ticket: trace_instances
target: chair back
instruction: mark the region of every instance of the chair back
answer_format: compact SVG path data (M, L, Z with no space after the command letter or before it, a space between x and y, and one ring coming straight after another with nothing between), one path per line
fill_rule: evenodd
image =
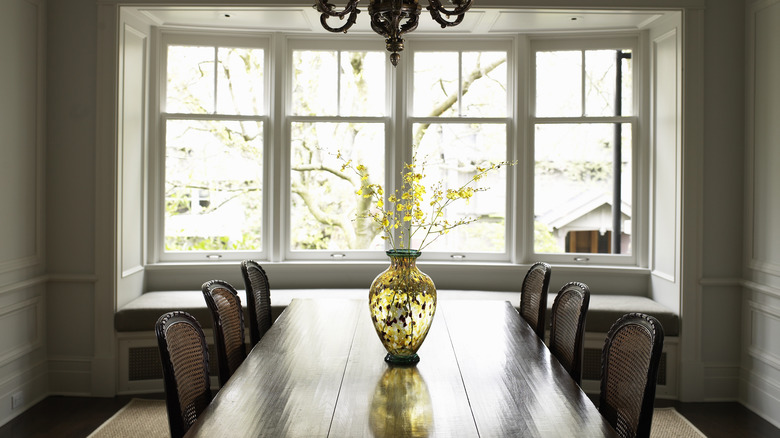
M544 339L545 327L545 315L547 303L547 296L551 272L551 266L543 262L537 262L531 266L525 276L522 284L520 304L520 314L528 323L536 333L540 339Z
M166 404L170 430L173 438L182 437L212 400L210 387L208 350L204 334L198 321L191 314L181 311L174 311L163 314L156 323L155 328L161 358L166 398Z
M262 338L265 333L272 325L271 302L270 297L270 288L267 275L263 269L257 262L250 260L244 260L241 264L241 269L246 291L248 315L250 319L249 323L250 331L250 346L254 346Z
M602 362L599 411L615 429L620 437L649 437L652 419L658 370L663 344L664 334L662 326L654 317L640 313L629 313L617 320L608 333L602 353Z
M579 386L581 381L583 353L583 341L586 315L589 305L590 292L587 285L577 282L570 282L563 286L556 296L552 308L550 338L549 347L552 353L559 361Z
M239 296L233 286L223 280L212 280L202 284L202 291L206 302L211 312L213 323L214 336L218 365L218 374L220 387L224 385L244 360L246 356L244 341L244 317Z

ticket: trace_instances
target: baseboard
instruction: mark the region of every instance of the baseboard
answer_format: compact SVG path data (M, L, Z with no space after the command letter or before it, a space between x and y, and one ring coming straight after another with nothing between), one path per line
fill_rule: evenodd
M744 369L740 381L740 393L739 402L774 426L780 429L780 385L756 374Z

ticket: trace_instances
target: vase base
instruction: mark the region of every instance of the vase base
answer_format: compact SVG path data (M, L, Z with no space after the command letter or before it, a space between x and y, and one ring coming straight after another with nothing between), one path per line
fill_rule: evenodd
M413 365L417 364L420 360L419 356L416 353L411 356L397 356L389 353L385 356L384 360L386 363L394 365Z

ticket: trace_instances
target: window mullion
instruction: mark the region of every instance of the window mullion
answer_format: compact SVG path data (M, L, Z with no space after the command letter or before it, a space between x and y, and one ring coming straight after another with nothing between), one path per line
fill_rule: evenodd
M213 102L212 113L215 114L217 113L218 91L218 47L214 46L214 74L213 85L214 89L213 96Z
M580 52L581 54L581 105L580 112L582 117L586 117L586 67L585 63L586 63L585 51L583 50Z

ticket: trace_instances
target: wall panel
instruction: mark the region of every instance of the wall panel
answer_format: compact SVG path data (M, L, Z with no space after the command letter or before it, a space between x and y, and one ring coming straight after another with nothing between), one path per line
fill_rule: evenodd
M42 37L40 6L35 2L13 0L4 3L3 11L0 15L0 51L4 64L13 68L0 68L0 93L2 100L0 107L0 143L3 149L3 158L0 162L0 187L13 189L3 190L0 199L3 207L0 211L0 262L0 273L40 263L43 249L43 230L40 212L42 207L43 123L41 118L43 101L41 81L45 74L39 54Z
M742 337L742 368L740 384L740 401L780 428L780 344L777 337L780 332L780 222L780 199L777 195L780 186L780 135L780 86L777 81L780 71L780 0L762 0L747 3L747 34L746 141L746 183L745 192L746 206L745 257L746 273L744 297L742 303L743 312Z

